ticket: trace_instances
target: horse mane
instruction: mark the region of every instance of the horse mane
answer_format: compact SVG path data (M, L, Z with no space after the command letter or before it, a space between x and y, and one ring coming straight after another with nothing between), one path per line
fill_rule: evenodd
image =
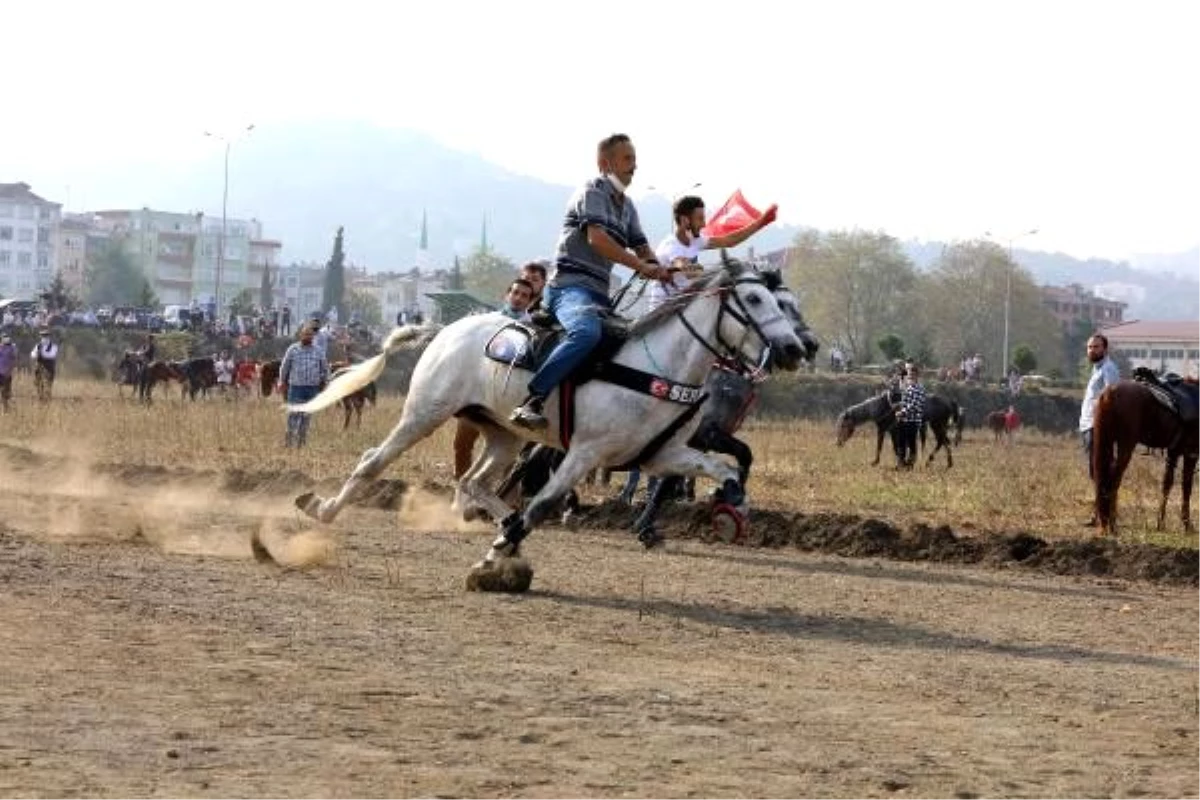
M628 331L631 337L643 335L674 316L707 291L722 285L736 274L735 270L741 267L741 263L729 258L727 262L720 267L706 270L691 283L683 292L669 297L656 308L643 315L630 324Z
M840 413L838 420L848 418L857 424L864 421L875 418L878 410L878 405L886 401L886 393L871 396L865 400L851 406Z

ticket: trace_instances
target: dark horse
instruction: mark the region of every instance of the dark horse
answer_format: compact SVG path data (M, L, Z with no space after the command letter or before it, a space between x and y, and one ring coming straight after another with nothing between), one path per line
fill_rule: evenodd
M872 465L878 465L885 435L895 427L898 399L884 392L844 410L837 418L837 434L836 443L840 448L852 436L858 425L868 422L875 422L877 429L877 447ZM956 428L954 444L961 444L963 422L961 409L956 402L936 395L928 395L921 432L921 447L925 449L927 427L933 430L937 444L933 452L928 455L927 463L932 463L938 451L945 448L948 468L953 466L951 442L947 429L952 422Z
M138 400L147 403L151 401L153 387L158 383L173 380L181 380L181 376L171 364L164 361L154 361L147 365L135 351L126 351L116 365L115 376L119 392L122 386L132 386Z
M363 407L368 403L373 406L377 403L377 385L373 382L341 399L341 404L345 412L343 431L349 427L352 415L356 417L356 427L361 428L361 422ZM331 379L336 378L349 368L350 364L346 362L336 362L331 365Z
M194 402L197 395L202 393L207 398L208 390L216 385L216 378L215 363L213 357L200 357L170 363L172 367L177 373L182 386L181 399L188 396Z
M1145 380L1123 380L1107 388L1100 396L1094 413L1092 467L1095 485L1095 513L1102 534L1116 533L1117 497L1122 478L1137 444L1166 449L1166 463L1157 523L1159 531L1164 528L1167 502L1178 460L1183 457L1181 520L1186 531L1193 531L1189 510L1191 493L1198 459L1197 384L1194 379L1183 380L1168 388L1149 375Z
M260 396L265 398L270 397L278 380L282 363L281 359L262 362L259 369Z

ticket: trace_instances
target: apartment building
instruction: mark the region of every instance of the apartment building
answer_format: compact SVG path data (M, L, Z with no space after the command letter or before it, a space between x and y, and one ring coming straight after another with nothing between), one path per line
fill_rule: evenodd
M1069 332L1073 330L1077 322L1085 323L1094 329L1118 324L1122 322L1127 303L1101 298L1079 284L1073 284L1066 286L1041 286L1040 290L1043 304L1057 320L1062 331Z
M57 261L57 248L60 236L61 204L50 201L34 193L28 183L0 183L0 297L31 300L52 281Z

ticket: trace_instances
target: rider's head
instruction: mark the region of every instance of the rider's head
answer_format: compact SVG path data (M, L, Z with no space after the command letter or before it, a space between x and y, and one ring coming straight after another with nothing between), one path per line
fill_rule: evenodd
M532 284L528 281L521 278L518 278L511 283L507 291L505 299L509 306L514 310L518 312L524 312L533 301L534 293Z
M699 196L687 195L678 199L674 202L672 210L675 228L685 230L693 237L699 236L705 224L705 206L703 201Z
M531 285L533 289L533 295L535 298L541 295L547 279L547 272L546 263L539 261L532 261L522 265L520 277Z
M600 142L597 149L597 162L600 173L620 184L617 188L623 191L629 187L637 168L635 148L629 136L618 132L607 137Z

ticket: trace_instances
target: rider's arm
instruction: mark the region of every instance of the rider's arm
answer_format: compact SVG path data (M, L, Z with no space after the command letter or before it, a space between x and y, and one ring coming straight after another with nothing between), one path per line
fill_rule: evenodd
M623 265L649 279L663 280L669 276L669 272L654 260L654 264L645 263L640 257L642 252L633 253L621 247L598 225L589 225L587 229L588 244L602 257L614 263ZM643 243L639 249L647 254L647 259L654 259L653 253L647 244Z
M735 247L763 228L775 221L778 207L773 203L762 216L740 229L722 236L713 237L707 240L706 249L726 249Z

